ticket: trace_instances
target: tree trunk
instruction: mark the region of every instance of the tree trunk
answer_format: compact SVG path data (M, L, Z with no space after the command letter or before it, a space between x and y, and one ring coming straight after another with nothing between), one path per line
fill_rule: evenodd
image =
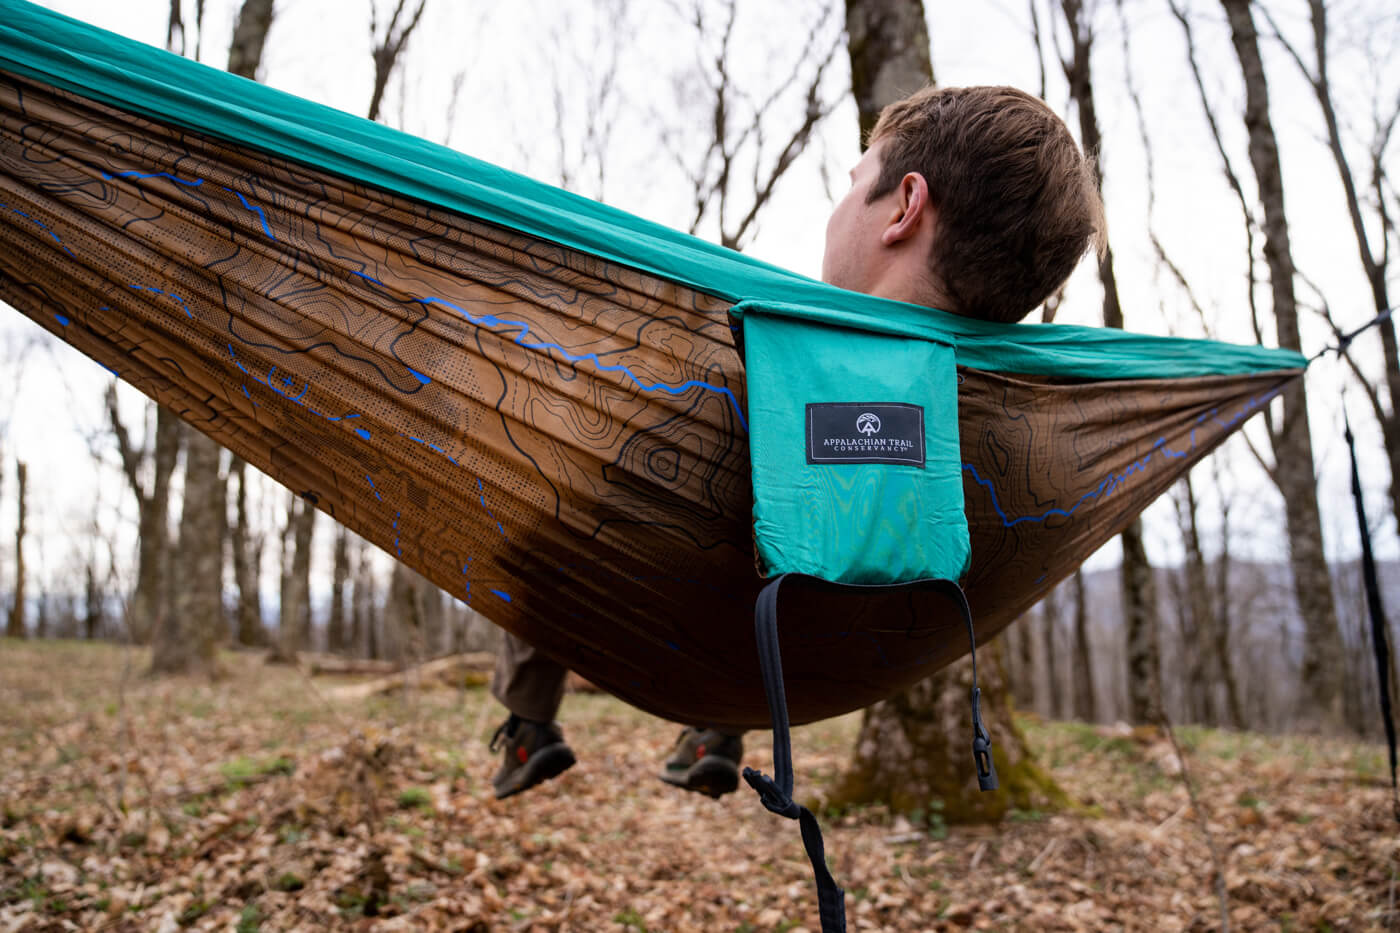
M274 17L273 0L244 0L237 16L229 52L227 69L230 73L255 80L266 40Z
M295 664L297 652L308 649L311 629L310 596L310 568L311 548L316 512L311 503L300 497L293 497L288 513L288 524L284 536L283 560L284 564L279 634L271 661Z
M929 40L922 0L846 0L846 20L853 89L858 108L861 141L867 140L884 106L921 88L933 80Z
M92 641L101 637L104 624L104 606L105 596L98 582L98 575L96 565L96 553L90 555L85 571L84 606L84 620L83 633L86 640Z
M1225 710L1228 717L1228 725L1237 729L1243 729L1246 723L1240 691L1233 664L1230 643L1233 620L1230 581L1232 563L1229 545L1229 513L1227 508L1222 514L1222 538L1221 553L1216 565L1214 611L1215 622L1214 633L1216 641L1214 652L1221 667L1221 674L1225 692Z
M225 522L223 488L219 472L220 448L214 441L191 430L186 443L184 500L179 528L179 582L175 592L173 611L164 616L154 632L150 674L196 674L212 677L217 674L216 648L225 636L222 597L222 528Z
M109 421L116 439L123 471L137 503L138 513L138 553L136 583L128 604L125 621L129 636L135 643L147 643L168 607L169 504L170 484L179 455L181 440L180 423L175 415L162 407L155 407L156 414L153 432L148 428L146 447L134 448L117 411L116 387L111 385L106 398ZM140 476L150 460L152 476L148 487Z
M327 624L327 651L332 654L345 653L348 636L346 589L349 577L349 531L343 526L338 526L335 541L331 599Z
M1072 700L1074 717L1085 722L1095 722L1098 717L1098 705L1094 679L1091 647L1088 630L1089 618L1086 590L1082 570L1076 570L1072 578L1075 599L1074 634L1074 651L1076 666L1073 678Z
M1011 809L1044 810L1063 806L1066 798L1050 777L1035 762L1013 719L1000 642L994 641L978 649L978 673L995 766L1001 785L996 792L979 792L972 760L968 695L972 683L970 658L964 658L903 692L866 710L852 760L825 803L840 808L875 802L886 803L893 811L925 817L931 824L999 822Z
M248 647L261 647L267 645L267 634L263 624L260 591L260 573L262 549L262 538L252 534L247 499L247 463L240 458L235 457L230 471L238 480L235 521L231 536L232 564L238 594L236 612L236 643Z
M17 461L18 499L15 560L15 581L13 589L13 603L7 619L6 636L23 639L27 636L25 579L26 575L24 548L26 532L27 506L27 464Z
M1060 661L1057 648L1057 630L1059 622L1061 588L1057 587L1046 594L1040 602L1041 622L1042 653L1046 660L1046 691L1044 707L1045 716L1050 719L1059 719L1064 711L1059 673Z
M1282 424L1269 424L1275 459L1273 478L1284 501L1294 589L1304 627L1301 725L1311 729L1328 729L1341 725L1341 680L1342 646L1331 581L1324 555L1310 427L1303 380L1296 380L1282 393ZM1297 351L1301 349L1294 284L1295 271L1285 210L1281 166L1269 112L1267 81L1249 0L1223 0L1246 91L1245 125L1249 136L1249 152L1264 216L1264 257L1269 270L1279 346Z
M365 578L367 558L367 542L362 538L358 538L355 562L354 581L350 606L350 629L348 637L348 653L352 656L367 657L366 628L367 608L365 604L367 593Z
M993 743L993 757L1000 780L999 791L979 792L971 754L970 659L965 659L865 711L852 761L830 800L837 806L883 800L897 811L930 813L930 808L940 808L942 821L977 822L999 820L1010 808L1041 808L1062 803L1063 794L1035 762L1015 722L1000 642L994 640L980 648L981 705ZM878 109L933 80L926 25L919 0L846 0L854 94L862 109Z
M391 76L397 66L399 58L409 38L419 24L427 1L419 0L417 9L403 24L399 23L405 7L405 0L398 0L382 39L376 38L377 27L374 4L371 0L371 35L375 42L372 54L375 72L371 98L367 116L372 121L378 119L383 96Z
M1135 722L1153 722L1159 695L1158 616L1152 570L1143 547L1141 521L1136 519L1122 535L1121 589L1128 641L1130 715ZM1103 190L1102 136L1097 120L1091 66L1094 33L1082 0L1062 0L1061 5L1071 39L1072 57L1061 62L1079 118L1082 145L1086 152L1098 156L1094 163L1099 190ZM1099 276L1103 289L1103 319L1105 327L1122 329L1124 325L1111 248L1107 244L1099 261Z
M1024 614L1007 630L1009 634L1014 631L1015 637L1013 642L1016 661L1013 667L1013 697L1018 709L1027 710L1034 708L1035 700L1036 669L1032 623L1034 616L1029 612Z
M1158 615L1151 567L1147 560L1142 540L1140 522L1135 522L1121 536L1123 559L1120 569L1124 616L1127 624L1128 644L1128 667L1129 719L1135 723L1156 723L1161 719L1160 695L1160 653L1158 639Z

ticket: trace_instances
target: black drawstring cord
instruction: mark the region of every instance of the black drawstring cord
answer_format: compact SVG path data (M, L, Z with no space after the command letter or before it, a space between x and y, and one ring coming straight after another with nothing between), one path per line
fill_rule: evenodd
M1389 650L1387 642L1387 624L1383 607L1369 528L1364 509L1355 444L1345 404L1343 404L1345 438L1349 448L1351 459L1351 479L1361 543L1363 576L1370 619L1373 650L1377 666L1378 686L1381 710L1388 746L1392 791L1392 805L1395 819L1400 823L1400 787L1397 783L1397 738L1391 704L1389 676Z
M980 791L997 790L999 785L991 752L991 739L982 720L980 705L980 689L978 685L975 630L969 605L961 588L949 583L947 591L959 608L967 629L970 645L973 684L971 690L971 701L974 733L973 754Z

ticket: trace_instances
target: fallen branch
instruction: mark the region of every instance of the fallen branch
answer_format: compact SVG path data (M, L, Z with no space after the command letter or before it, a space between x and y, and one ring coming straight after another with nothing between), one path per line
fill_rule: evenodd
M432 660L374 680L339 687L327 691L328 697L345 701L361 700L395 692L409 686L420 688L438 685L454 687L483 685L495 666L495 656L487 652L469 652Z
M398 671L402 666L395 661L348 658L334 655L300 652L297 657L298 665L310 675L327 674L348 676L365 675L387 675Z

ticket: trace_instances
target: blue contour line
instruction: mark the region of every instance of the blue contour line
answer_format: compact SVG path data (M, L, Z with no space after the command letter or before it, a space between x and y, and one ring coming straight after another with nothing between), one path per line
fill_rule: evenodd
M136 171L127 171L114 174L102 172L101 177L105 180L113 180L117 178L129 178L133 180L139 180L151 178L167 178L181 185L192 188L201 186L206 179L198 178L193 181L188 181L166 172L148 173L143 173ZM270 240L277 242L276 237L272 233L264 211L259 207L250 203L243 194L231 188L224 186L219 186L223 190L235 195L245 209L257 215L265 234Z
M70 326L71 320L65 316L60 314L54 313L53 316L61 326L66 327Z
M29 215L18 209L4 203L0 203L0 209L7 209L21 217L30 221L48 233L59 246L71 257L77 259L76 254L67 246L53 229L49 227L41 221Z
M369 485L377 500L381 502L384 500L373 482L372 478L366 473L365 478Z
M400 536L397 532L401 513L396 511L392 525L392 529L396 532L394 539L394 544L396 552L396 556L402 557L402 551L400 545Z
M268 377L265 378L250 370L238 359L232 344L225 342L231 359L240 371L257 382L266 386L279 396L304 408L310 413L333 423L359 418L360 413L350 413L340 416L329 416L315 410L302 400L308 394L310 382L306 382L301 393L294 397L271 381L276 368L275 364L270 367ZM354 428L355 433L365 440L370 440L370 432L361 428ZM291 388L295 381L289 377L281 385ZM248 394L246 383L243 390ZM249 393L249 400L254 401Z
M1025 522L1039 523L1048 520L1051 516L1070 517L1083 505L1092 499L1108 497L1134 474L1145 472L1158 449L1169 459L1177 459L1187 456L1196 446L1196 430L1189 432L1190 444L1185 450L1175 451L1167 447L1165 438L1159 438L1150 451L1141 458L1132 462L1121 474L1115 474L1103 479L1095 489L1082 495L1069 509L1052 508L1038 516L1030 515L1010 519L1003 510L991 481L983 478L972 463L962 463L963 471L971 473L975 482L986 489L991 498L994 510L1006 529ZM1214 419L1222 428L1230 429L1283 391L1281 387L1266 394L1249 399L1235 416L1228 420ZM1201 418L1213 416L1219 409L1214 409Z
M484 485L480 477L477 478L481 504L488 516L496 525L503 538L509 540L506 535L500 521L496 519L486 502L484 492Z
M490 592L509 604L512 602L512 597L508 594L500 590L495 589L491 589Z
M259 207L250 203L242 193L227 187L222 189L235 195L245 209L257 215L261 223L265 235L272 241L277 242L276 238L271 231L264 211Z
M204 179L198 178L192 182L182 179L172 174L163 172L151 173L142 173L133 170L111 174L102 171L101 176L104 180L113 180L117 178L130 178L134 181L149 178L168 178L177 183L189 187L198 187L204 183Z
M177 295L152 286L145 286L137 284L132 284L128 286L134 290L143 290L168 297L178 303L189 319L193 320L194 316L187 303L184 299Z
M644 391L661 391L671 395L680 395L693 388L700 388L726 396L734 410L743 430L748 433L747 422L732 390L727 387L714 385L700 380L689 380L677 386L670 386L659 382L649 386L628 367L622 364L610 365L601 362L596 353L575 355L557 343L526 342L531 326L526 322L506 320L490 314L479 318L449 300L434 297L410 298L410 302L427 306L437 304L454 310L471 323L492 329L520 330L512 342L525 349L556 350L567 361L573 363L591 361L599 371L622 373ZM352 270L351 274L388 289L385 284L362 272Z
M443 456L455 465L460 466L459 462L442 448L437 445L415 436L400 432L398 436L405 438L427 447L432 450Z

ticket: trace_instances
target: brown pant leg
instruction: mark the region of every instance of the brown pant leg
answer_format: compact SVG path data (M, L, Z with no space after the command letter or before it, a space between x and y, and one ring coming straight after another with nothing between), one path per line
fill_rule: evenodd
M526 719L545 722L553 721L556 717L563 697L568 669L562 665L537 651L532 645L506 632L502 651L498 654L490 691L511 713Z

